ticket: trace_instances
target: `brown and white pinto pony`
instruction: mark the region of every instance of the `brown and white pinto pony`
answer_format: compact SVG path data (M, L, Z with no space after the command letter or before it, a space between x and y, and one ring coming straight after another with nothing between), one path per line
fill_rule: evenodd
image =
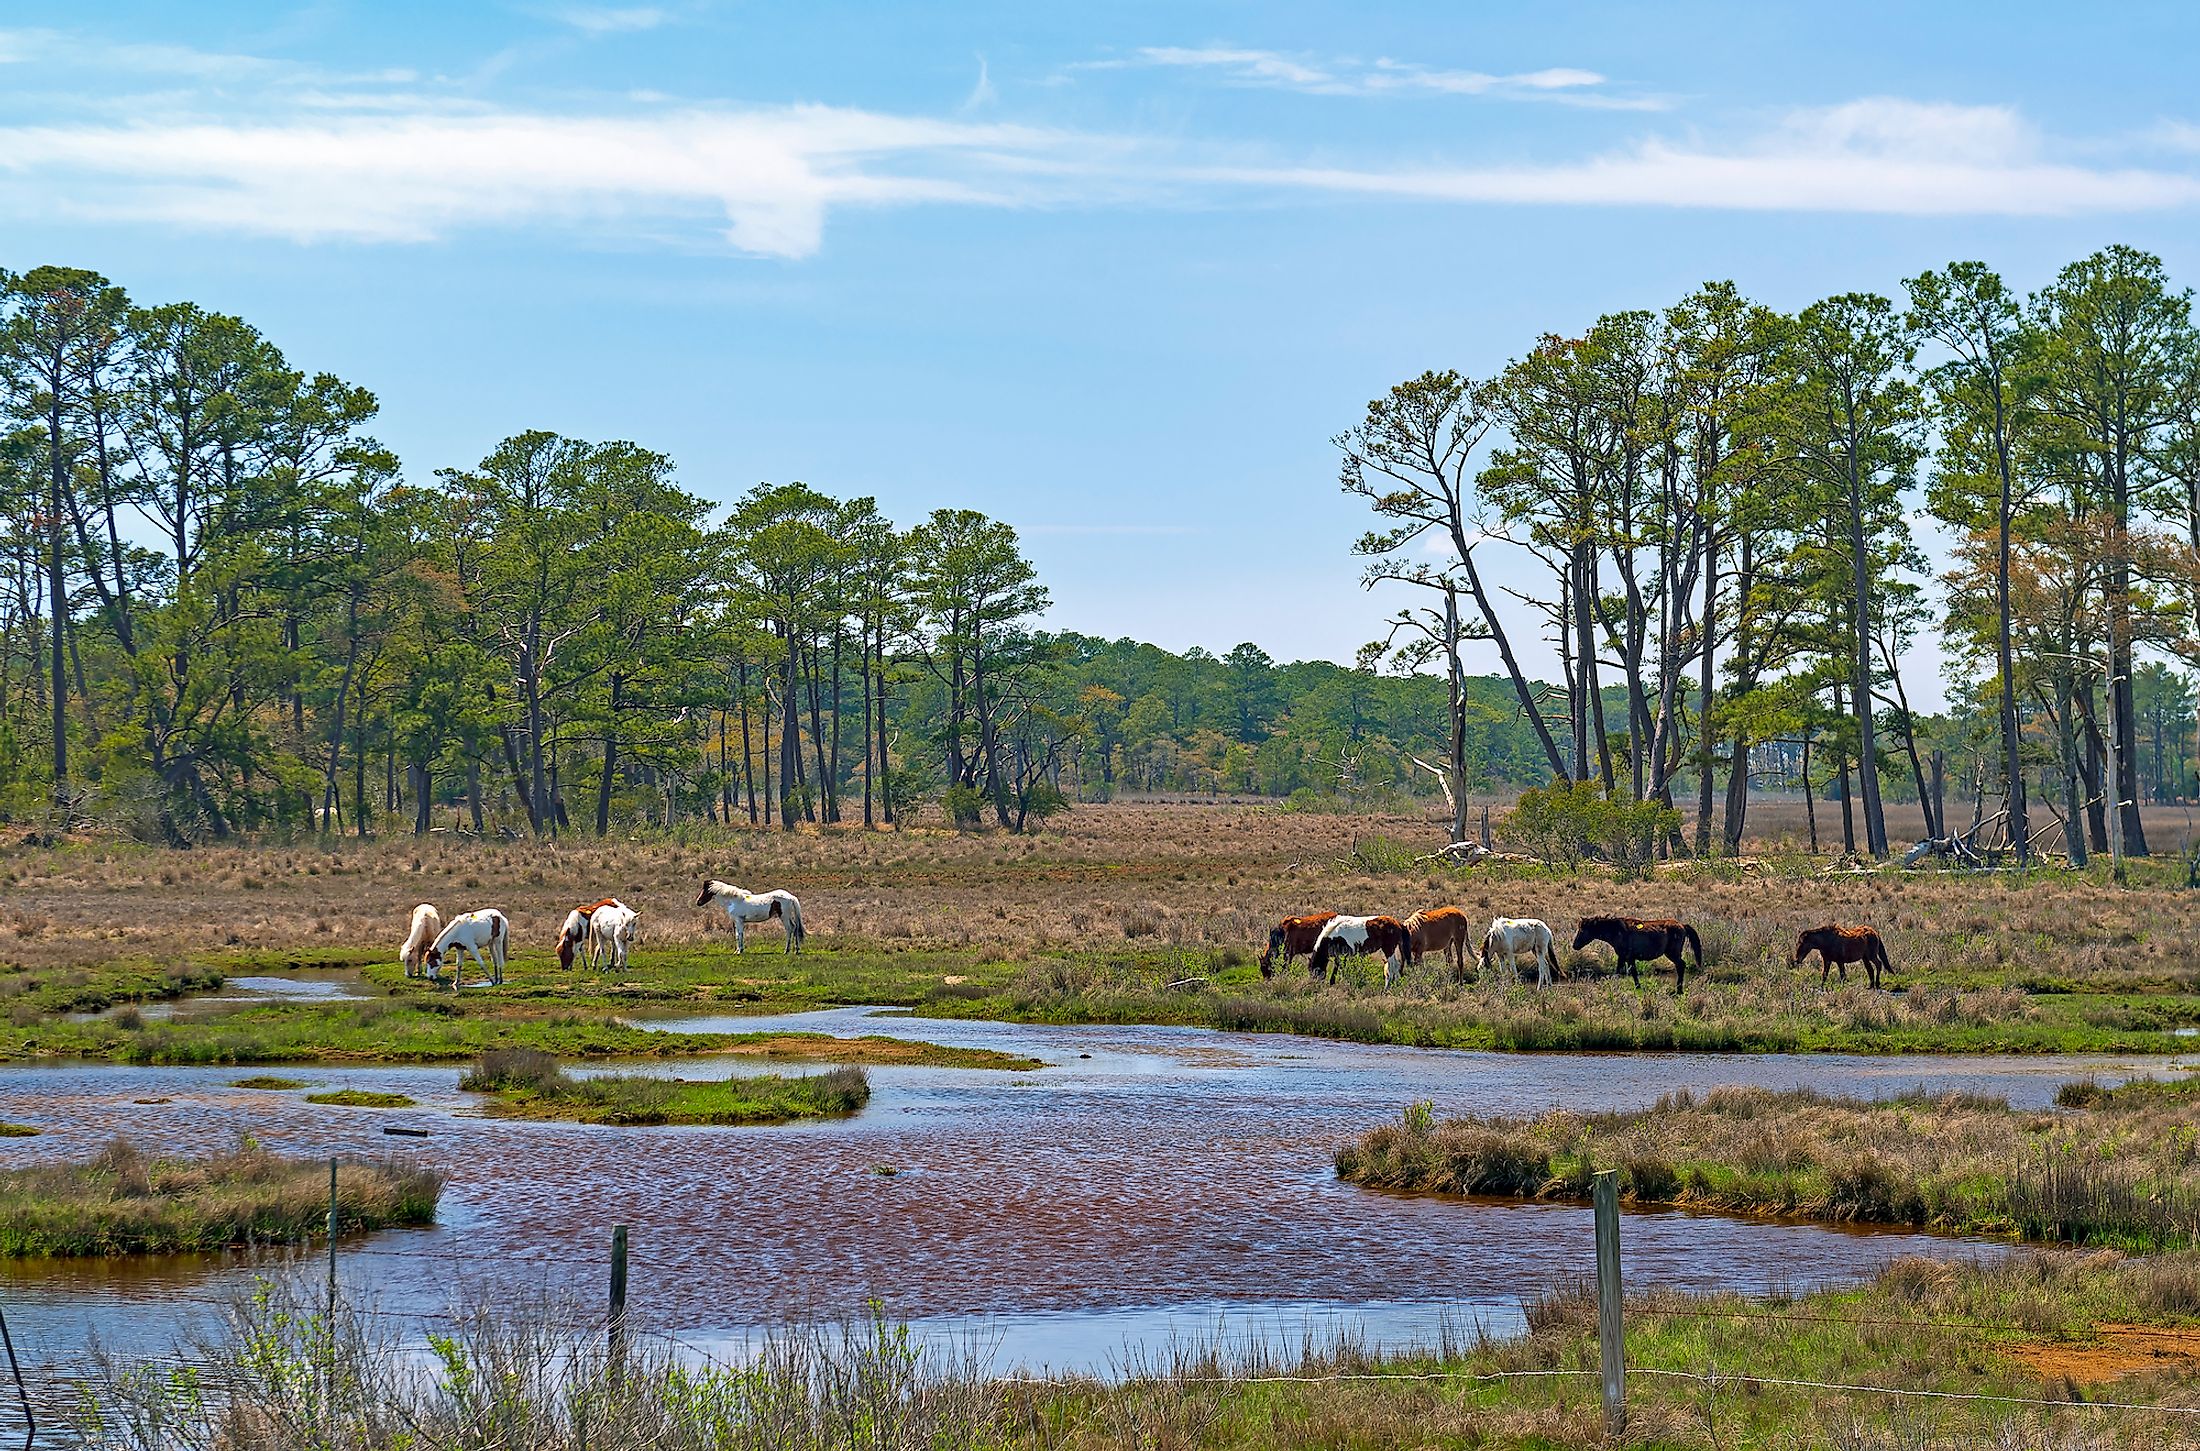
M570 970L576 952L581 952L590 967L597 966L598 951L589 929L592 915L601 908L623 906L617 899L602 899L590 905L575 908L564 918L557 945L558 962L561 970Z
M1311 971L1316 978L1336 979L1338 967L1337 959L1345 954L1382 955L1385 960L1385 989L1394 986L1409 942L1404 924L1392 916L1339 916L1334 917L1322 927L1313 952Z
M426 954L443 929L443 923L437 910L432 904L422 903L412 909L408 934L400 948L400 959L408 978L419 978L426 970Z
M1272 978L1280 952L1282 965L1287 968L1290 960L1298 955L1309 955L1314 951L1322 927L1338 915L1333 911L1320 911L1286 918L1270 931L1267 949L1261 957L1259 965L1263 978Z
M452 959L454 993L461 984L462 972L458 958L461 953L472 956L478 967L489 973L489 985L501 985L508 952L509 926L504 914L494 909L484 909L462 914L452 919L443 929L427 952L425 960L431 976L439 980L445 957Z
M1572 947L1578 952L1592 942L1602 941L1613 948L1618 958L1617 970L1628 972L1636 986L1640 986L1639 962L1672 961L1676 974L1676 995L1684 989L1686 966L1682 948L1692 949L1699 974L1703 968L1700 938L1692 927L1675 919L1638 919L1616 915L1601 915L1582 918Z
M792 893L782 889L753 894L733 884L712 880L705 884L695 904L698 908L716 904L722 907L735 933L737 953L745 952L746 924L776 919L782 920L785 931L786 953L798 953L806 935L800 902Z
M1471 921L1462 909L1451 906L1441 906L1412 913L1402 923L1408 935L1407 960L1416 965L1423 954L1429 952L1450 955L1455 979L1464 980L1466 952L1473 934Z
M1793 966L1801 968L1810 952L1817 951L1821 957L1821 986L1826 985L1830 971L1837 966L1845 982L1847 964L1859 961L1865 966L1871 988L1881 987L1882 972L1892 974L1891 962L1879 934L1871 926L1849 927L1827 924L1800 932L1794 952Z

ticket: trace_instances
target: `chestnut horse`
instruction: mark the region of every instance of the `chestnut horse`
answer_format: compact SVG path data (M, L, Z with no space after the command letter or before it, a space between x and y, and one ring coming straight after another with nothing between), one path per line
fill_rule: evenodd
M1333 918L1322 927L1313 952L1311 971L1315 977L1334 981L1337 973L1337 959L1344 954L1381 954L1385 959L1385 988L1393 986L1409 942L1403 923L1391 916L1340 916Z
M1870 987L1880 988L1882 972L1892 974L1891 962L1879 934L1870 925L1851 928L1827 924L1800 932L1794 952L1793 966L1800 968L1810 952L1817 951L1821 957L1821 986L1826 985L1830 971L1837 966L1845 982L1847 964L1860 961L1867 970Z
M1467 947L1472 938L1472 923L1463 910L1452 906L1442 906L1413 913L1403 923L1408 937L1407 960L1417 965L1422 954L1432 952L1450 954L1455 979L1464 979Z
M1674 919L1638 919L1616 915L1603 915L1581 918L1573 947L1578 952L1592 942L1603 942L1615 949L1619 970L1626 971L1640 987L1639 962L1672 961L1676 974L1676 995L1684 989L1686 965L1682 947L1692 948L1698 972L1703 970L1701 942L1693 927Z
M1270 931L1267 951L1260 958L1260 970L1264 978L1272 977L1279 951L1285 968L1294 956L1312 954L1322 928L1338 914L1322 911L1287 918Z

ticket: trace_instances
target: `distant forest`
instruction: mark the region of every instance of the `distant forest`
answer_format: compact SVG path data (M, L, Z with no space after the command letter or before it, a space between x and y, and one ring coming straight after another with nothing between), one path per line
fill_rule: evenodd
M2126 802L2193 794L2195 690L2178 670L2200 618L2200 359L2185 297L2145 255L2111 248L2024 301L1974 263L1912 281L1907 308L1860 293L1782 317L1717 283L1667 310L1609 316L1581 338L1549 337L1493 380L1436 372L1397 386L1338 440L1344 489L1367 500L1377 526L1359 546L1371 588L1410 600L1352 665L1277 662L1249 643L1217 655L1040 629L1050 598L1009 524L951 507L905 523L800 483L758 485L720 507L687 490L669 458L636 443L521 432L472 465L409 472L374 436L377 400L358 384L298 367L246 321L185 303L140 304L100 275L57 266L0 276L0 817L50 827L93 821L176 845L248 835L462 829L595 834L690 821L885 824L924 801L964 824L1022 829L1075 802L1137 792L1252 795L1351 808L1405 795L1450 798L1463 831L1468 793L1572 780L1629 800L1699 806L1692 838L1674 827L1661 850L1734 849L1752 791L1810 789L1856 801L1866 851L1885 852L1881 800L1995 797L2004 834L2028 842L2023 785L2049 800L2076 856L2104 840L2108 775L2127 774ZM1938 631L1966 676L1946 717L1913 715L1895 660L1922 630ZM1549 570L1541 597L1488 589L1480 563L1497 549L1525 550ZM1908 535L1918 493L1963 542L1937 581ZM1529 679L1513 645L1533 635L1559 648L1562 680ZM1495 652L1504 670L1470 674L1468 648Z

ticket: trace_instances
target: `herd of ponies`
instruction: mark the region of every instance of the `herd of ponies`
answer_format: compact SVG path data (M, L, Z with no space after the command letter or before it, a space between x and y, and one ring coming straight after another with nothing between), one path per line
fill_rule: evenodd
M470 955L487 986L502 985L511 928L505 914L493 908L468 911L445 922L433 903L415 906L399 955L407 975L442 982L444 964L449 963L454 992L461 985L460 964ZM639 912L614 897L569 910L560 927L556 948L560 967L570 969L577 958L589 968L624 970L638 929ZM786 953L798 953L806 936L799 899L783 889L754 894L732 884L711 879L693 904L697 907L721 906L734 932L737 952L745 951L746 925L777 919L784 925Z
M1314 978L1335 982L1344 957L1382 955L1386 990L1395 987L1407 965L1417 965L1424 954L1448 955L1455 979L1465 980L1467 944L1474 941L1477 978L1497 967L1517 983L1522 962L1534 964L1539 988L1549 986L1557 969L1554 933L1544 920L1496 917L1477 940L1467 913L1457 906L1439 906L1404 917L1316 912L1287 918L1272 929L1258 967L1265 979L1296 956L1307 955ZM460 984L462 959L470 956L488 986L502 985L511 928L505 913L492 908L468 911L445 921L432 903L416 905L399 956L408 976L441 982L448 963L454 992ZM1677 994L1683 990L1690 961L1703 972L1702 942L1694 927L1677 919L1595 915L1581 918L1572 945L1576 953L1603 942L1638 987L1642 964L1671 963ZM560 968L569 970L577 959L590 968L624 970L640 922L637 911L614 897L570 909L560 926L556 947ZM736 952L745 952L747 925L777 919L783 924L785 952L798 953L806 936L800 901L785 889L756 893L713 879L705 884L693 907L721 907L735 935ZM1862 963L1875 990L1893 967L1875 929L1828 924L1799 933L1792 962L1799 968L1814 951L1821 958L1821 985L1837 969L1845 982L1848 963Z
M1439 906L1399 918L1387 915L1360 916L1321 911L1287 918L1272 929L1259 967L1265 979L1296 956L1309 956L1312 976L1334 982L1345 956L1379 954L1385 959L1384 989L1394 988L1407 964L1417 965L1424 954L1449 955L1455 979L1465 979L1467 944L1475 940L1470 917L1457 906ZM1595 915L1581 918L1572 945L1577 953L1600 941L1614 950L1618 967L1639 986L1641 964L1672 963L1676 993L1683 991L1690 956L1698 973L1703 971L1702 941L1692 925L1671 918L1643 919L1619 915ZM1478 979L1495 966L1517 983L1522 962L1535 964L1538 987L1549 987L1556 969L1554 935L1549 925L1540 919L1497 917L1479 937L1475 955ZM1799 968L1813 951L1820 956L1822 986L1837 967L1844 982L1849 962L1862 963L1875 990L1892 967L1884 944L1875 929L1828 924L1799 933L1792 962Z

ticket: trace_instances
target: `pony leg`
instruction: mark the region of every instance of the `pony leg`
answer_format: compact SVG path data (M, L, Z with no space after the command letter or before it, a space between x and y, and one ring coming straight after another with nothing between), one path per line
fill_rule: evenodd
M741 917L729 913L729 919L732 923L736 940L736 948L737 954L745 953L745 923Z

